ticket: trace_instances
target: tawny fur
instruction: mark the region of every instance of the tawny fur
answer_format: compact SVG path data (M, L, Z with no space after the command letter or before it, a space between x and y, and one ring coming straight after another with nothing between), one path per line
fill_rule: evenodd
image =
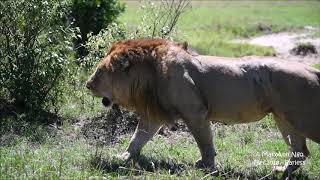
M212 133L210 129L210 122L220 122L226 124L246 123L259 120L269 113L274 113L277 124L283 136L291 151L304 153L304 157L291 157L290 161L303 161L308 156L309 152L306 146L306 137L318 143L320 142L320 85L319 80L320 74L318 70L298 63L294 63L271 57L256 57L228 58L209 56L195 56L188 53L187 44L158 39L145 39L143 40L134 40L122 41L114 43L110 50L97 67L97 70L88 81L89 87L94 95L109 98L114 102L127 108L134 110L142 116L135 133L127 150L123 155L124 159L130 159L138 154L143 146L158 130L164 124L171 124L177 119L183 119L193 135L199 147L202 158L197 162L198 166L214 167L215 152L212 140ZM285 170L288 175L300 166L288 165Z

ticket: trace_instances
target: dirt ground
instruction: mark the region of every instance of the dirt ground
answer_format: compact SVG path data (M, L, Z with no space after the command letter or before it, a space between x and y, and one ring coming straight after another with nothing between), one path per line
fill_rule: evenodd
M320 38L313 35L316 31L320 30L313 27L307 26L303 30L292 32L286 32L276 33L265 35L254 37L247 39L241 39L233 41L239 43L247 43L255 45L266 46L273 47L275 50L278 57L291 61L295 61L310 65L316 64L320 64ZM316 54L309 54L304 56L300 55L295 55L290 51L300 43L309 43L313 45L316 49L318 53Z

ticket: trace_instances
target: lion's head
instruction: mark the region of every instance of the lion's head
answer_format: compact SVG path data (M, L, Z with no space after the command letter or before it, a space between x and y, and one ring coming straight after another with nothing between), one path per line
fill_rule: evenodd
M103 97L103 105L111 105L110 101L128 108L140 109L151 108L157 104L155 96L155 87L157 68L158 64L166 54L170 46L176 46L187 50L187 43L177 43L170 41L159 39L145 39L141 40L131 40L114 42L109 51L99 64L94 72L86 83L86 87L91 91L94 96Z
M94 73L90 76L89 80L87 80L86 85L86 86L91 92L93 96L102 97L103 97L102 104L103 102L103 105L107 106L111 105L111 103L113 96L112 97L111 77L110 72L108 72L107 68L104 63L100 63L97 67Z

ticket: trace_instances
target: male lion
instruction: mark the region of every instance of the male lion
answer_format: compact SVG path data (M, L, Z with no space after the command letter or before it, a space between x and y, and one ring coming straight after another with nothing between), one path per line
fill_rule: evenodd
M115 42L106 56L102 59L97 68L86 84L94 96L104 97L104 104L110 104L109 100L125 107L136 111L142 117L127 149L121 156L125 161L137 156L144 145L150 140L163 124L171 124L177 119L182 118L187 125L195 139L200 150L202 158L196 162L196 166L214 168L214 158L216 154L214 149L212 133L210 127L210 122L220 122L226 124L246 123L259 120L269 113L273 113L277 124L290 150L300 156L292 156L284 170L287 175L293 172L309 154L306 144L306 137L320 144L320 71L311 67L270 57L259 57L227 58L208 56L194 56L189 54L186 45L159 39L144 39Z

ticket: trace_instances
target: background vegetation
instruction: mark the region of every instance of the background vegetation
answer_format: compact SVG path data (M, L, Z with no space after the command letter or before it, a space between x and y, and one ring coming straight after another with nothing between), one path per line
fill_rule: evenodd
M72 44L71 40L73 33L72 29L67 25L67 10L66 5L62 2L53 0L49 1L23 1L5 1L0 4L1 14L0 21L1 25L0 29L1 59L0 69L1 75L0 83L1 89L1 97L11 102L17 109L30 112L39 109L44 109L59 102L60 98L59 94L64 91L64 82L72 68L70 65L72 62L69 58L72 53Z
M80 32L79 36L76 40L75 45L77 49L77 53L78 57L82 57L88 54L84 46L88 39L88 34L97 35L102 29L107 28L108 25L117 20L117 18L125 9L124 3L117 0L100 0L96 1L90 0L72 0L71 11L72 27L78 27Z
M163 16L173 19L168 13L168 7L146 1L142 4L128 0L125 6L118 1L93 1L85 0L59 1L55 0L41 1L14 1L9 0L0 2L0 158L0 179L43 179L86 179L90 177L106 177L110 179L140 177L165 179L170 178L211 178L206 173L193 167L193 163L200 155L193 139L181 122L177 131L162 130L143 150L143 157L135 164L125 165L115 159L113 155L122 152L127 146L137 118L134 114L115 107L111 112L101 107L100 99L92 98L82 85L93 69L95 64L108 48L112 41L128 38L141 37L162 37L182 41L188 41L191 47L202 54L229 56L260 55L274 55L274 49L246 44L231 43L231 40L279 31L298 31L305 26L320 27L320 1L193 1L191 8L187 3L173 29L169 31L172 22L158 19ZM279 178L277 174L272 173L270 161L286 162L287 157L267 156L266 153L285 153L287 148L270 115L259 122L246 125L224 126L218 124L212 125L217 152L217 167L220 172L220 178L261 179ZM312 142L307 142L312 155L303 167L295 174L295 178L310 179L320 178L320 146ZM88 54L83 58L77 53L78 44L86 42L86 50Z

